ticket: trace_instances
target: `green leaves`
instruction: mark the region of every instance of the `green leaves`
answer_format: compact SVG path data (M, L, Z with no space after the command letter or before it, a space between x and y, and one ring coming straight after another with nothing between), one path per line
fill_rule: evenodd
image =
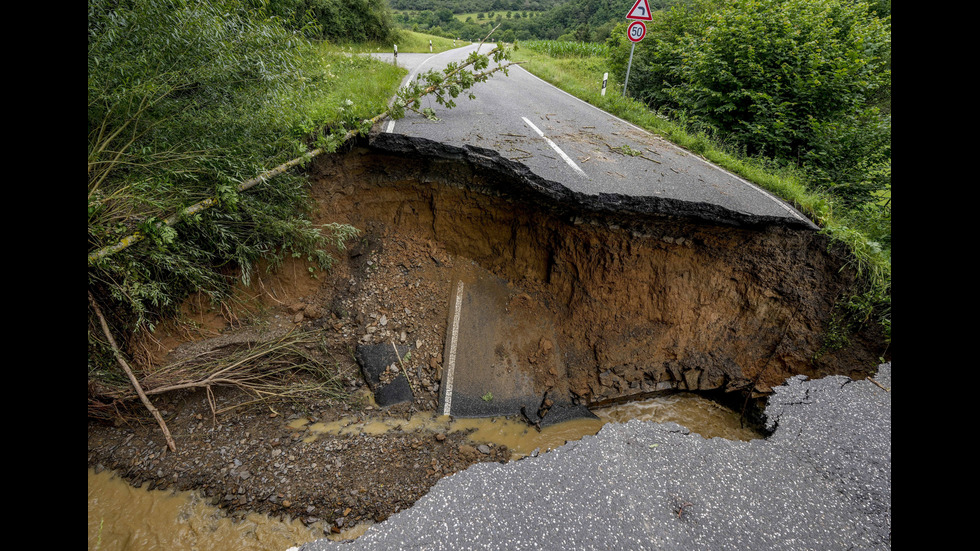
M430 95L440 105L448 109L456 107L455 98L471 89L476 83L485 82L494 73L500 71L506 75L509 63L501 63L509 59L509 51L502 46L498 46L486 54L480 54L478 49L470 53L464 63L449 63L442 71L430 70L422 73L397 92L396 96L388 115L395 119L402 118L408 109L434 121L439 120L434 109L421 106L421 98ZM491 61L498 65L492 69L488 69ZM472 100L475 96L471 91L466 96Z
M239 192L238 184L290 158L296 151L294 128L313 126L307 114L324 93L311 84L325 81L325 70L311 45L260 10L237 0L185 1L90 0L89 5L88 50L88 100L89 146L88 152L89 252L112 246L117 251L89 266L90 287L106 307L116 310L114 317L136 326L148 324L191 289L220 296L231 280L221 273L222 265L237 264L247 271L257 258L274 256L284 243L323 264L322 250L332 237L329 230L313 229L304 217L310 201L299 176L285 173L248 194ZM163 221L190 205L211 198L221 207L178 218L176 226ZM150 246L128 247L144 236Z

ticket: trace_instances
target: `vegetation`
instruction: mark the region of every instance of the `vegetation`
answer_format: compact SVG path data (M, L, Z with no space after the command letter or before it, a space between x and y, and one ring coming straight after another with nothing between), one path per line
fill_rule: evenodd
M399 30L390 42L369 41L357 43L348 43L333 45L323 45L326 51L341 53L393 53L393 46L397 45L398 53L429 53L431 44L431 53L440 53L462 45L461 43L454 43L453 39L415 32L407 30Z
M90 407L122 399L110 390L127 376L150 411L154 412L123 352L133 350L134 337L169 315L189 292L200 292L223 305L235 280L247 283L261 260L275 267L288 255L307 259L311 272L331 267L330 250L340 248L357 230L334 223L315 228L307 215L312 204L302 172L297 169L317 155L332 151L385 116L402 117L406 109L432 116L432 110L420 108L419 98L431 94L442 107L451 108L459 95L508 65L488 70L490 59L501 62L505 55L501 48L438 72L430 71L399 93L389 109L388 104L405 71L389 64L340 53L311 41L270 11L269 3L238 0L91 0L89 4L88 42L89 350Z
M393 24L390 11L383 0L258 0L267 12L281 20L284 26L289 29L303 32L309 38L339 43L356 43L366 41L389 43L396 37L396 30Z

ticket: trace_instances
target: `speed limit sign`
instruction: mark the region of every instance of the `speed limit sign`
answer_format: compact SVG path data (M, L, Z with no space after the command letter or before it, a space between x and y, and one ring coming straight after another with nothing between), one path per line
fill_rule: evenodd
M629 40L635 43L640 41L644 38L646 31L645 24L641 21L633 21L628 27L627 33Z

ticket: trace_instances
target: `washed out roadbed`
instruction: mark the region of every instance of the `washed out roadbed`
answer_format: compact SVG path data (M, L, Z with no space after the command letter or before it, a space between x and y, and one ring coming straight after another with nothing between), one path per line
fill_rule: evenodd
M556 183L542 182L483 151L429 156L414 151L400 155L359 147L346 154L322 157L309 168L317 223L349 223L360 230L329 271L312 274L304 258L290 258L275 271L261 270L223 306L194 295L185 302L179 319L158 324L153 334L126 351L143 366L167 366L192 358L225 354L298 333L315 336L308 353L318 356L323 373L339 384L340 393L255 401L239 389L218 387L152 396L177 443L171 452L157 423L135 402L129 415L89 419L88 467L113 470L139 487L197 490L233 514L256 512L300 518L331 533L361 522L379 522L417 502L440 479L477 463L509 461L509 449L466 441L466 433L414 429L313 434L314 425L341 421L367 427L370 421L403 419L437 410L451 286L456 263L473 262L523 291L556 326L555 348L562 351L572 402L589 405L664 389L761 396L793 375L866 377L889 351L880 331L866 324L843 348L827 349L823 341L837 301L853 288L855 273L826 238L807 229L779 227L734 227L652 211L624 197L573 197ZM356 358L356 346L378 344L411 350L401 366L414 392L414 401L383 408L373 406Z
M176 453L169 450L157 423L147 415L105 421L90 420L88 434L88 465L98 470L112 469L138 488L196 490L233 515L254 512L294 517L332 532L363 522L378 522L416 502L438 479L484 461L508 461L511 453L504 447L468 442L465 432L440 433L424 429L387 431L380 434L321 434L310 431L315 424L339 421L361 425L375 419L393 425L417 412L435 411L438 399L438 371L441 367L449 278L453 258L434 243L372 226L344 252L337 252L338 262L330 272L313 279L302 262L292 261L272 275L262 273L247 291L263 307L232 315L190 299L183 314L197 327L192 339L185 325L162 324L148 345L164 364L191 355L280 336L289 331L313 331L320 336L324 363L336 371L347 395L345 399L318 396L270 400L215 413L253 398L236 389L214 387L211 394L203 390L154 398L176 442ZM395 343L412 346L409 364L416 401L382 408L373 405L352 351L358 344Z

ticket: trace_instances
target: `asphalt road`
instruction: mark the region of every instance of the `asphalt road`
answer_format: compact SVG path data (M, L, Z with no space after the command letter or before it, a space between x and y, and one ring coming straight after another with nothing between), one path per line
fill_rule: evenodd
M481 463L442 479L415 505L370 528L358 540L343 544L323 539L303 545L299 551L362 550L617 550L704 551L891 549L891 364L883 364L872 381L836 376L810 381L801 376L791 378L770 397L766 413L772 436L749 442L702 438L673 423L660 424L633 420L624 424L608 424L597 434L541 455L505 464Z
M518 66L511 66L508 75L497 73L488 81L474 86L475 101L461 96L454 109L446 110L429 97L423 104L436 110L440 120L433 122L411 112L402 120L386 122L384 131L433 141L457 147L473 146L497 151L504 158L521 163L542 178L559 183L573 191L589 195L610 194L637 197L658 197L686 203L710 204L732 212L741 218L751 216L817 228L808 219L783 201L755 185L663 139L588 104L548 84ZM407 81L430 69L441 70L449 62L463 60L478 45L470 45L437 54L398 54L397 64L408 69ZM394 63L393 54L373 54L380 59ZM488 52L493 45L484 45L482 51Z

